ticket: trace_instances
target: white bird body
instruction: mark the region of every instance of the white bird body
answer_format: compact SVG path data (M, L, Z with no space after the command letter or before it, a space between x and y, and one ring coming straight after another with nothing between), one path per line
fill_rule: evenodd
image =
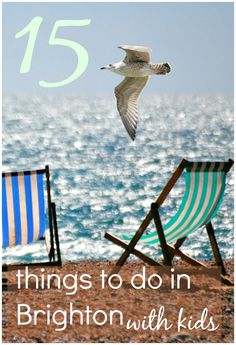
M133 141L135 139L138 115L137 104L138 97L147 83L150 75L159 74L163 75L170 72L171 69L168 63L160 64L151 64L151 49L147 47L124 45L118 47L126 51L126 56L124 60L101 68L102 69L106 69L126 77L115 89L115 95L117 99L117 107L125 128Z
M118 74L122 75L126 77L143 77L155 74L157 74L157 70L156 69L158 65L150 64L142 62L140 62L126 63L122 61L116 63L112 65L111 71Z

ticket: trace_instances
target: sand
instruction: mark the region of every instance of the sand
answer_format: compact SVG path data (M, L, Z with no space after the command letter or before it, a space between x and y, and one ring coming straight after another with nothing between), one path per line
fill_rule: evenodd
M201 273L187 271L191 289L187 287L188 279L181 280L180 290L176 288L176 274L181 273L180 269L189 267L179 261L174 264L175 274L166 274L137 260L130 260L122 269L119 274L122 279L122 285L119 289L114 287L120 282L113 279L114 288L109 287L104 279L104 289L101 288L101 272L109 273L114 263L109 261L82 261L78 263L64 263L61 268L56 267L46 268L44 273L38 268L32 268L28 271L39 276L39 285L37 290L33 277L29 282L29 287L25 289L25 276L21 280L21 289L17 288L16 271L7 272L6 276L8 280L8 291L3 293L3 342L18 343L57 342L61 343L86 342L153 342L157 343L174 342L186 343L197 342L203 343L210 342L233 342L233 287L223 285L209 274L218 272L212 268L206 275L206 271ZM43 310L36 320L38 324L29 321L30 317L22 313L27 310L22 304L27 304L32 318L36 310ZM56 274L49 290L42 286L43 278L52 273ZM231 279L233 279L233 261L229 260L225 263ZM145 266L146 276L144 280L141 276L135 278L132 286L131 279L135 274L143 272ZM148 280L151 274L158 274L160 278L155 280ZM70 307L80 311L71 318ZM204 261L209 267L213 267L212 261ZM76 277L78 279L77 284L73 285ZM134 320L137 328L135 331L133 325ZM147 286L140 288L136 288L142 284ZM163 318L159 316L164 309ZM18 323L28 322L25 326ZM157 317L149 318L156 313ZM20 317L16 310L21 311ZM58 288L60 278L61 288ZM166 322L160 322L166 317ZM88 273L91 277L83 276ZM22 268L21 273L26 273ZM174 281L175 285L171 286Z

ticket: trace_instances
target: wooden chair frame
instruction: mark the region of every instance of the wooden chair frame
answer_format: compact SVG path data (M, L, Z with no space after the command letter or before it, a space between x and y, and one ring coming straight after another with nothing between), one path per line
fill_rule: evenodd
M48 207L49 231L50 249L48 253L49 261L47 262L30 263L10 264L2 264L2 271L5 272L20 269L26 266L31 267L54 266L60 266L62 265L60 248L58 230L56 212L56 207L55 203L51 201L51 195L50 176L49 167L47 164L44 169L37 170L37 173L45 174L46 178L47 201ZM23 174L30 174L32 171L27 171ZM11 174L17 176L18 172L14 173ZM46 240L45 237L39 239L42 240ZM1 174L4 176L6 173Z
M182 252L180 248L185 241L186 237L177 240L175 244L171 245L166 242L165 236L162 225L160 216L159 209L165 200L185 168L189 166L190 162L184 158L179 165L155 202L151 204L151 208L135 234L128 244L117 237L109 233L104 234L106 238L125 250L116 263L111 273L112 274L118 273L128 258L130 254L133 254L145 262L153 266L171 267L174 256L178 256L185 261L193 266L206 267L204 264ZM164 260L162 262L158 262L150 258L135 248L136 245L143 234L151 222L153 218L155 225L158 234ZM221 274L222 282L228 285L232 285L232 281L223 276L227 275L217 242L215 235L214 229L211 222L205 225L215 260L217 266L221 268L222 276ZM233 165L233 160L229 159L224 170L227 173Z

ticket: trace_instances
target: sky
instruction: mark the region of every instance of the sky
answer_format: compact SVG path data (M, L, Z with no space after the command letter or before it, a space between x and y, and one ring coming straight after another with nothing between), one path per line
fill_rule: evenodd
M102 66L122 60L124 56L124 52L116 47L124 44L149 46L152 50L152 59L154 63L168 62L172 67L172 72L165 76L153 76L145 90L145 94L159 93L164 94L198 94L233 93L233 31L233 3L74 3L20 3L3 3L3 95L28 93L33 94L57 94L89 96L94 95L105 95L113 93L114 87L121 81L122 77L108 71L100 70ZM56 37L73 41L79 43L88 53L88 64L83 74L75 80L64 86L46 88L39 85L40 79L50 83L63 81L71 75L80 61L74 50L69 47L60 45L49 45L49 38L56 20L80 20L91 19L90 24L85 26L62 27L57 30ZM15 35L28 25L36 17L43 17L35 38L30 69L27 73L19 73L29 39L29 32L16 39ZM31 31L31 39L35 32Z

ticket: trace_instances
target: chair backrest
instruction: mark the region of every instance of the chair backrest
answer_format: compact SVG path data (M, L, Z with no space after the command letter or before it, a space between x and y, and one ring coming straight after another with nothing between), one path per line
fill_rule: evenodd
M192 196L193 202L196 210L196 205L198 205L199 211L195 213L195 217L202 220L200 226L209 223L212 218L216 215L222 201L225 189L226 174L228 171L228 162L224 163L224 162L209 163L204 162L200 163L190 163L186 170L186 188Z
M18 172L2 173L2 231L3 247L14 246L19 244L24 245L40 239L44 236L47 218L47 215L45 207L45 190L47 191L48 201L50 203L50 193L49 170L47 165L46 168L41 170Z
M225 181L226 175L233 163L230 161L228 162L188 162L185 168L185 192L180 206L176 214L163 227L165 235L167 241L171 242L186 236L198 228L209 223L216 214L221 204L225 188ZM160 241L157 234L153 232L148 235L143 235L140 241L152 244Z

